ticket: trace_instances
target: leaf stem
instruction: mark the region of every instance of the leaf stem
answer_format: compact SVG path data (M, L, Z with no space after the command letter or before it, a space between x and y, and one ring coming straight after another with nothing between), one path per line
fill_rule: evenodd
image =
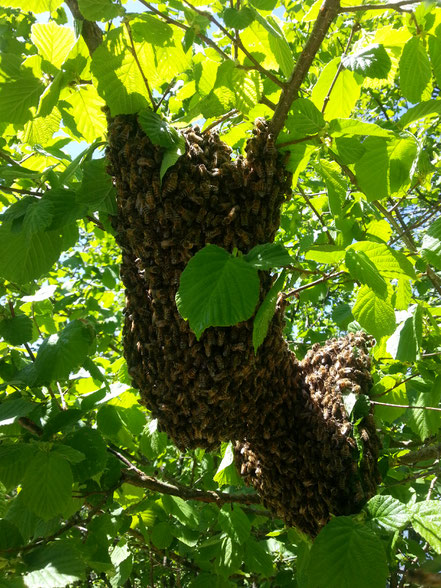
M308 205L314 213L318 219L320 223L325 230L328 240L330 244L335 245L335 241L329 232L328 228L325 223L321 214L320 214L312 203L310 199L303 189L299 183L297 188L304 199Z
M380 5L382 4L367 4L355 6L343 7L339 8L339 13L353 12L357 12L371 10L395 10L401 12L411 12L402 8L403 6L415 4L419 4L421 0L399 0L401 1Z

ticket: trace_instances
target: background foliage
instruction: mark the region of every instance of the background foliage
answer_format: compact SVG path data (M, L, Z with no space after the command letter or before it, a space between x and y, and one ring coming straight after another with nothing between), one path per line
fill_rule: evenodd
M236 474L230 444L213 453L178 451L139 403L122 357L121 331L124 297L119 277L119 254L108 218L115 210L115 191L105 169L106 113L138 113L148 135L164 147L164 173L183 151L178 129L191 124L216 125L224 141L241 153L256 117L272 118L292 72L305 63L305 46L323 9L321 2L287 0L126 2L98 0L0 0L0 200L1 204L0 251L0 586L234 586L365 587L441 585L441 518L439 469L441 410L441 228L439 192L439 135L441 64L441 9L433 2L398 2L392 5L332 2L336 16L304 78L299 97L279 120L278 145L294 175L292 197L284 207L274 268L289 265L276 285L293 301L287 313L286 335L299 359L313 343L363 328L375 337L372 400L383 446L380 462L383 484L358 516L333 518L314 541L274 519ZM217 320L239 321L259 259L243 259L205 250L204 262L216 274L216 263L237 275L239 286L230 309L221 308L207 290L199 294L209 302L209 323L201 324L197 308L186 307L185 296L202 266L192 265L182 286L182 310L199 331ZM255 329L255 346L263 339L272 304ZM219 279L223 295L229 282Z

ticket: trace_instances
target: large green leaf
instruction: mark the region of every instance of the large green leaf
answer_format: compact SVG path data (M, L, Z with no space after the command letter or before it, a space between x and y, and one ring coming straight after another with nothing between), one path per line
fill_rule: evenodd
M4 443L0 448L0 481L8 488L14 487L21 482L29 465L32 461L35 451L35 447L27 443L20 443L8 444Z
M417 305L409 317L402 323L388 342L387 349L394 359L405 362L415 362L419 356L422 338L422 307Z
M426 261L434 266L441 271L441 218L437 218L429 227L425 233L423 239L420 250L420 252Z
M383 79L387 77L392 64L390 58L383 45L374 44L349 55L342 60L344 67L365 77L372 78L378 78Z
M278 296L283 287L285 280L285 272L282 273L273 285L260 306L254 319L253 328L253 344L255 353L257 353L258 348L263 342L267 334L269 325L273 317L276 307Z
M412 409L408 409L408 423L412 430L419 436L422 441L438 433L441 426L441 411L426 410L425 407L439 407L439 403L441 399L441 376L438 376L432 384L427 384L424 382L420 382L416 379L412 380L408 383L408 393L410 404L422 408Z
M21 233L12 231L8 225L3 224L0 228L0 275L8 280L22 284L26 283L41 276L50 270L53 265L58 259L63 248L62 239L58 231L40 231L32 233L26 240Z
M376 124L363 122L352 118L337 118L330 121L328 128L328 133L334 137L347 136L372 136L388 138L393 137L393 132Z
M255 309L258 300L260 284L257 270L253 267L242 257L235 257L223 249L214 245L208 245L202 249L190 260L181 276L180 286L176 296L176 301L179 312L184 319L188 319L191 327L198 339L204 330L210 326L227 326L236 324L251 317Z
M29 571L24 577L24 583L27 588L61 588L79 582L84 582L85 578L86 566L76 543L72 540L67 540L63 539L38 548L26 554L24 558Z
M177 496L163 495L162 498L162 503L165 509L168 513L173 515L184 525L194 529L198 526L198 511L193 507L191 503Z
M396 324L394 309L388 301L378 297L368 286L362 286L358 292L356 301L352 311L354 317L362 327L377 339L381 339L384 335L390 335L394 332Z
M37 406L25 398L19 397L17 398L9 398L4 401L0 404L0 426L11 424L15 419L27 415Z
M104 470L107 460L107 447L101 435L98 430L83 427L65 439L65 444L83 454L86 458L77 463L72 464L72 469L75 480L81 482L93 477Z
M376 267L381 275L387 279L409 278L415 278L415 272L413 266L402 252L394 250L383 243L379 243L370 241L361 241L347 247L357 251L361 251L365 253Z
M418 144L412 134L406 132L401 134L397 139L388 146L389 164L389 182L391 194L397 193L401 190L407 189L409 185L414 172L419 152Z
M345 258L345 263L352 277L362 283L367 285L381 298L386 298L388 291L386 281L380 274L377 268L367 254L362 251L356 251L353 249L348 249Z
M286 248L280 243L265 243L254 247L249 253L245 255L243 259L252 266L260 270L268 270L274 268L286 267L292 265L293 261Z
M412 516L412 525L417 532L421 535L438 554L441 554L441 503L436 500L426 500L428 501L414 503L410 508Z
M38 105L39 98L43 91L44 87L40 80L28 74L25 74L18 80L2 84L0 88L0 121L10 122L17 124L23 124L32 118L32 113L30 109Z
M331 92L329 100L326 105L325 118L329 120L340 117L341 118L349 117L360 95L361 85L353 72L346 70L342 70L337 78ZM318 81L313 90L311 98L312 101L321 112L325 104L325 99L334 81L340 62L340 58L335 58L326 65L321 73Z
M66 325L61 331L52 335L43 341L38 351L34 366L36 373L36 382L43 384L47 384L54 380L61 381L66 380L70 372L82 365L86 357L92 350L95 338L95 334L92 326L84 321L80 320L74 320Z
M406 506L390 495L377 495L370 499L368 503L365 507L371 519L389 531L393 532L398 531L405 527L410 518L410 514Z
M154 526L152 530L151 539L153 543L157 548L161 549L165 549L169 547L173 540L172 528L169 522L160 522Z
M9 319L4 319L0 321L0 337L13 345L19 345L29 341L32 339L33 327L33 323L31 319L24 315L18 315Z
M107 161L105 157L98 159L94 159L85 163L83 169L83 178L81 186L77 194L77 201L81 204L83 204L93 211L100 210L111 213L116 213L116 192L111 177L106 173Z
M355 163L355 171L357 180L368 201L378 200L387 197L389 193L388 178L389 160L386 140L382 138L373 136L367 138L363 145L365 151L361 158Z
M286 77L290 76L294 67L295 62L289 45L284 36L282 31L273 17L269 16L265 18L258 12L255 9L253 12L255 20L266 30L268 34L269 48L273 54L283 73Z
M328 161L323 159L317 167L317 170L324 179L325 181L328 192L329 207L334 217L339 216L342 212L342 208L345 201L347 190L347 183L345 179L342 175L340 167L337 163Z
M419 103L408 110L403 114L399 120L399 125L403 128L415 121L433 115L437 116L441 115L441 100L437 100L433 99Z
M228 577L230 575L241 567L243 548L228 535L224 535L221 540L220 548L214 564L216 570L220 575Z
M219 523L222 531L231 537L235 541L242 544L250 537L251 523L248 517L238 505L232 506L228 505L223 507L219 512Z
M431 68L429 58L422 42L418 37L413 37L405 44L400 61L400 85L402 93L410 102L415 104L420 101L423 92L431 79Z
M312 547L310 561L308 569L309 583L309 588L373 588L384 588L388 574L387 558L382 542L371 530L348 517L338 517L331 520L322 530L317 537Z
M438 85L441 86L441 40L438 36L434 36L430 35L428 39L428 43L430 59L434 75Z
M268 578L274 574L274 566L273 559L266 547L265 542L262 541L258 542L251 538L245 544L245 562L246 568L250 569L253 572Z
M245 6L239 10L229 7L225 9L222 16L226 26L233 29L241 30L247 27L255 18L254 13L250 8Z
M305 98L298 98L293 104L290 110L288 118L285 125L294 140L300 138L317 133L325 126L325 122L323 116L314 103Z
M26 471L24 479L22 483L22 497L28 507L38 516L46 520L63 513L64 509L69 505L71 498L73 479L71 469L67 460L54 453L40 451L33 459Z
M140 125L146 134L154 144L158 145L167 149L173 148L180 143L180 137L179 133L156 113L151 110L145 109L139 113L138 118Z
M122 7L110 0L78 0L78 5L82 15L88 20L93 21L98 20L105 21L113 19L125 13Z
M63 2L63 0L1 0L0 5L5 7L20 8L26 11L37 13L48 12L54 12Z
M54 70L59 69L69 54L75 42L75 38L73 29L57 25L53 20L48 23L37 23L33 25L31 39L36 46L39 54L45 60L54 66Z
M152 15L146 14L142 14L133 21L130 24L134 40L138 42L144 40L152 44L162 46L173 40L173 30L171 26Z

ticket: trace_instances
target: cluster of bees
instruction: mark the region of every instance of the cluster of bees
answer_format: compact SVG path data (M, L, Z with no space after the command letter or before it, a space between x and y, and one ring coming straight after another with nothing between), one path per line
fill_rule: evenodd
M357 356L357 371L350 373L355 360L348 358L348 343L329 342L325 348L330 357L338 356L340 364L314 364L322 350L313 349L300 364L282 337L284 322L284 301L278 305L264 342L255 355L252 342L253 319L232 327L208 328L198 341L176 309L175 298L181 274L190 258L209 242L231 251L236 248L245 253L258 244L273 241L280 222L281 205L290 193L291 177L278 153L265 121L259 118L246 148L246 157L235 157L215 132L203 132L197 127L183 131L187 150L159 181L163 151L144 134L135 115L121 115L109 120L108 172L113 176L117 190L118 213L113 222L122 252L121 274L126 290L125 323L123 333L125 355L134 386L140 390L141 400L181 450L200 447L212 450L222 441L237 440L237 463L246 481L256 487L265 502L289 524L295 524L313 535L329 518L329 514L353 510L372 489L366 492L358 462L350 424L341 404L335 382L348 380L361 389L369 383L368 358L366 354ZM260 272L261 302L273 284L273 277L267 272ZM376 430L369 424L366 434L373 461L376 456ZM377 484L375 465L369 464L373 487ZM342 478L355 480L342 488ZM359 498L348 498L350 487ZM358 338L354 345L363 345Z

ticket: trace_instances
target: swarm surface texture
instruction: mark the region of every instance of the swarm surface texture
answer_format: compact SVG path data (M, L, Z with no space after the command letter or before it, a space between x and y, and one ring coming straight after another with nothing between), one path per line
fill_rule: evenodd
M231 149L213 132L201 133L198 128L185 130L186 152L159 182L162 150L151 143L134 116L118 116L109 122L109 172L114 177L118 195L118 213L113 222L122 252L121 275L126 288L124 351L134 386L140 390L141 400L181 450L197 447L213 449L222 441L236 440L236 462L247 484L254 486L267 506L287 522L314 536L331 515L355 512L375 492L378 479L376 464L379 445L371 415L367 415L355 432L342 400L346 392L365 393L370 386L368 340L362 333L327 342L324 347L314 346L300 364L283 339L284 303L279 303L263 344L255 355L252 343L252 319L232 327L208 328L198 341L176 309L175 297L181 274L190 258L208 243L246 253L255 245L273 241L280 222L280 210L292 183L263 120L256 121L253 137L247 142L246 156L233 159ZM260 272L261 301L269 290L273 279L267 272Z

